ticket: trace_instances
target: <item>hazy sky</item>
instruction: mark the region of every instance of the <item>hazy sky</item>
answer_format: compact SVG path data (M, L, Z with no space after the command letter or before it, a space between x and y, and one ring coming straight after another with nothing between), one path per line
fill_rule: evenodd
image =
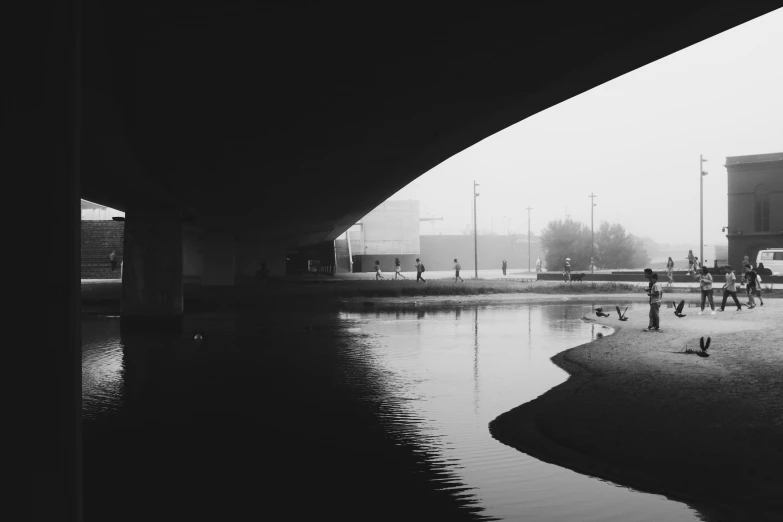
M660 243L687 243L699 248L699 154L705 155L708 174L704 179L704 244L727 243L721 227L727 225L727 179L725 157L780 152L783 146L783 8L773 12L606 83L507 128L443 162L388 199L420 199L422 217L443 217L443 221L422 224L422 233L458 234L472 223L472 180L479 182L478 230L527 233L527 207L531 206L531 230L536 234L551 220L564 218L567 212L574 219L590 225L590 192L596 193L595 227L603 220L622 223L631 234L647 236ZM647 191L648 183L655 187L652 195Z

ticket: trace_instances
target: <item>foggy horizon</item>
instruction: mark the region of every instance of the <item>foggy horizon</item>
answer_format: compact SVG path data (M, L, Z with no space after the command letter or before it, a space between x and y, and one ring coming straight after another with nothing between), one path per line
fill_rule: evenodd
M783 8L770 13L619 77L532 116L485 139L441 163L386 200L420 200L421 217L442 217L443 221L422 222L422 234L462 234L467 226L472 233L473 179L478 183L478 232L528 234L527 206L531 206L530 231L537 236L549 222L567 217L590 226L590 194L595 193L594 223L596 231L603 221L622 224L629 233L662 244L691 245L695 253L699 247L699 155L706 157L704 184L704 245L724 245L728 242L721 228L728 225L726 157L783 152L783 133L780 129L780 116L783 111L783 70L779 66L779 52L783 47Z

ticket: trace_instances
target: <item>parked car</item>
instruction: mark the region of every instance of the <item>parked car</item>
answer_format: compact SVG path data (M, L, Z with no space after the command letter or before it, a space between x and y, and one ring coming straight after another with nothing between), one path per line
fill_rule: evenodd
M771 248L760 250L758 254L757 253L756 266L763 262L764 268L771 270L773 275L780 275L783 271L783 248Z

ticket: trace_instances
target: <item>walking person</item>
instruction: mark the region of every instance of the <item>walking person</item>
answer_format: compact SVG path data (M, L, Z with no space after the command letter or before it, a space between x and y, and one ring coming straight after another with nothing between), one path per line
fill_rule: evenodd
M416 266L415 264L417 271L417 285L419 281L420 280L426 283L427 282L422 276L422 274L425 270L424 264L421 262L419 258L416 258Z
M116 270L116 253L113 249L109 256L110 261L111 265L111 269L112 271Z
M542 264L540 258L537 258L536 263L536 272L541 272Z
M401 272L401 266L399 258L395 258L395 281L396 279L397 281L398 277L402 277L403 279L407 279Z
M737 311L741 311L741 305L737 297L736 290L736 277L731 266L727 265L724 268L726 280L726 283L723 288L723 297L721 307L719 311L724 312L726 302L728 297L731 296L737 307Z
M563 273L565 277L565 281L570 282L571 280L571 271L570 258L566 258L564 265Z
M464 280L460 277L459 273L460 273L461 266L458 261L456 257L454 260L455 277L455 281L454 282L456 283L458 279L464 283Z
M757 275L756 278L756 295L758 298L760 302L760 306L763 306L763 300L761 295L762 291L762 279L760 274L759 273L761 267L762 269L763 265L764 264L759 264L760 268L755 270Z
M663 296L663 291L662 287L658 282L658 275L654 272L651 277L652 286L650 291L648 294L650 297L650 310L649 314L650 320L650 327L648 327L648 331L661 332L660 325L660 308Z
M506 275L507 265L507 264L506 260L502 260L502 271L504 276Z
M673 273L674 263L671 257L668 258L666 269L667 271L667 276L669 280L669 287L673 286Z
M701 273L696 276L699 280L701 292L701 310L697 315L703 315L705 306L705 300L708 299L711 310L711 315L716 315L713 299L713 292L712 288L713 280L711 274L709 274L707 267L702 267Z
M380 279L384 279L385 281L385 277L382 276L380 264L378 260L377 261L376 259L374 268L376 273L376 280Z
M694 256L692 250L689 250L689 252L685 259L687 259L689 264L688 267L688 275L692 275L694 260Z
M748 297L748 303L747 307L750 309L755 308L755 301L754 297L756 293L758 275L752 268L752 267L749 263L744 266L746 286L746 290Z

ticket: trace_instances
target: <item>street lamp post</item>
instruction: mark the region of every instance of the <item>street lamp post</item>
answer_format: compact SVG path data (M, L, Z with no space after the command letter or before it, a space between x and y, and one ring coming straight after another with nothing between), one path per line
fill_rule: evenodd
M531 272L531 247L530 226L530 213L531 207L527 207L528 213L528 271Z
M477 259L477 233L476 229L477 225L476 216L476 198L480 195L476 191L476 187L480 185L474 181L474 217L474 264L475 262L474 271L474 275L476 279L478 278L477 269L478 264Z
M702 266L704 266L703 245L703 178L708 174L703 168L703 163L707 161L701 154L700 156L700 262Z
M591 191L591 195L587 196L591 198L591 257L590 262L591 274L594 273L594 243L593 210L596 205L594 202L595 195Z

